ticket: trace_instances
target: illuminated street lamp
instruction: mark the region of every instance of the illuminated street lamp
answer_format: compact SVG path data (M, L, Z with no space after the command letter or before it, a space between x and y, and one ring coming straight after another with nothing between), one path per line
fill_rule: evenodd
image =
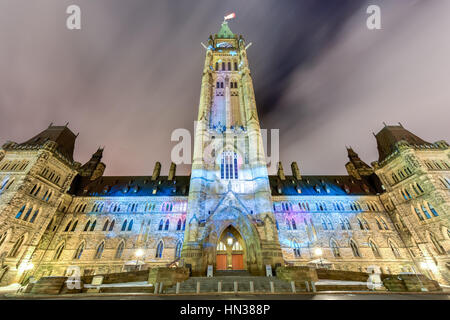
M136 259L136 269L138 269L139 258L143 256L144 255L144 251L142 249L138 249L138 251L137 249L135 253Z
M320 262L322 269L323 267L323 263L322 258L323 252L321 248L316 248L314 251L315 255L319 257L320 258Z

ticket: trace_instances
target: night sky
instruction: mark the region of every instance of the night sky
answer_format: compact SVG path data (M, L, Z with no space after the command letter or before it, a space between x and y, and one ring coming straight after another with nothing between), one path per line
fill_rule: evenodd
M372 134L383 128L383 121L389 124L401 123L408 129L427 141L449 140L450 90L450 43L448 36L450 29L450 1L434 0L369 1L267 0L238 0L234 1L192 0L71 0L0 0L0 144L10 140L21 143L46 128L51 122L60 126L70 121L69 128L79 134L74 158L83 164L99 146L105 146L104 159L107 175L151 175L155 161L161 161L163 174L169 170L171 148L177 143L169 141L172 131L177 128L193 129L193 122L197 117L201 75L205 52L200 42L206 43L208 36L218 32L225 13L236 12L237 18L229 22L231 30L253 43L248 52L262 128L280 128L280 153L286 173L290 173L290 161L297 161L303 174L344 174L347 157L345 146L352 146L368 164L377 159L376 141ZM379 4L382 10L382 30L371 31L366 28L366 9L369 4ZM82 30L73 31L66 29L66 7L71 4L80 5L82 12ZM178 174L188 173L187 168L180 168Z

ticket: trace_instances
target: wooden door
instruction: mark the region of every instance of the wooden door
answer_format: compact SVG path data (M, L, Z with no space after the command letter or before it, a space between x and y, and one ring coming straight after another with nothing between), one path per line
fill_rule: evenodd
M217 254L216 257L216 270L227 270L227 255L225 254Z
M232 257L232 269L235 270L242 270L244 269L243 260L243 254L233 254Z

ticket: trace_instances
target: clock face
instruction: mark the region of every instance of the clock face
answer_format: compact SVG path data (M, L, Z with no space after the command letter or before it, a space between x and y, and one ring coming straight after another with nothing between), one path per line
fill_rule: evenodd
M221 43L217 43L217 47L222 48L231 48L234 46L230 43L226 42L219 42Z

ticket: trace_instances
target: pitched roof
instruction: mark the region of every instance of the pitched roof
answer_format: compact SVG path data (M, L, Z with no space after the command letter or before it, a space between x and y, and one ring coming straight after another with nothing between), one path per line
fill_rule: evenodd
M45 142L49 141L53 141L57 143L57 150L65 157L73 163L73 157L75 142L77 136L66 126L54 126L50 125L49 127L32 138L18 145L21 146L42 146Z
M425 141L407 130L400 125L396 126L386 126L375 136L377 141L377 145L379 156L379 163L385 159L390 155L397 150L397 143L401 141L405 141L411 145L434 145L430 143Z
M78 175L74 181L69 192L74 195L81 196L121 197L148 196L188 196L190 179L190 176L177 176L172 180L169 181L167 176L159 176L156 180L152 181L150 176L104 176L92 181L87 177L82 177Z
M227 22L225 21L224 21L221 26L220 32L216 34L217 38L230 39L234 38L235 36L229 27Z

